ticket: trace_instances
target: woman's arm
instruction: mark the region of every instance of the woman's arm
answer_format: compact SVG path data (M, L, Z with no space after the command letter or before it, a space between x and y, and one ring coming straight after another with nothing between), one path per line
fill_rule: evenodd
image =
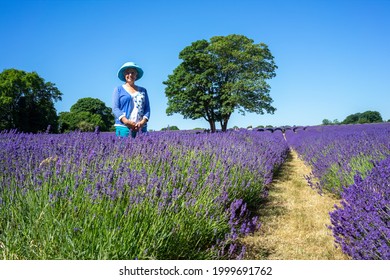
M114 90L112 97L112 104L113 102L112 110L115 117L116 118L120 120L124 115L125 117L125 112L123 112L120 108L120 104L119 99L120 101L119 95L119 91L117 87Z
M146 88L145 90L145 97L144 112L144 119L145 117L147 121L148 121L150 117L150 105L148 96Z

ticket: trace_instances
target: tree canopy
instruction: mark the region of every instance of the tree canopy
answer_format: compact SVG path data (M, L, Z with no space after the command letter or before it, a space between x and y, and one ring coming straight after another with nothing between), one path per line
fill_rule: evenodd
M272 55L267 45L263 43L255 44L253 40L241 35L232 34L227 36L216 36L211 38L209 42L205 40L199 40L184 48L178 56L183 62L168 76L168 80L163 82L166 86L165 93L168 99L167 114L181 113L185 118L195 119L202 118L209 122L211 131L216 131L216 122L220 122L222 130L226 131L228 122L232 114L236 109L243 115L246 111L260 114L273 113L277 109L270 105L273 101L269 94L270 87L266 80L275 77L276 66Z
M58 89L53 82L47 82L35 72L27 72L15 69L5 69L0 75L0 130L9 129L17 129L24 132L32 132L45 131L50 124L54 132L58 125L58 117L54 106L54 102L61 100L62 93Z
M324 119L322 122L322 125L337 125L341 123L338 121L338 119L334 119L336 120L332 121L328 119Z
M109 131L114 122L114 117L111 108L107 107L104 102L96 98L86 97L88 98L81 98L70 108L70 112L61 112L59 115L60 130L63 132L76 130L85 131L94 131L98 125L100 131Z
M346 117L344 121L341 123L345 124L349 124L366 123L370 123L383 122L383 120L380 113L376 111L364 111L366 112L352 114Z

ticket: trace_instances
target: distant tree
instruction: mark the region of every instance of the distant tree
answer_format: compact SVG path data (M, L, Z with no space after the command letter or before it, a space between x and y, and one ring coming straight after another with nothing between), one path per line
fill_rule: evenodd
M27 72L15 69L5 69L0 75L0 130L9 129L17 129L24 132L33 132L46 131L47 127L51 127L52 132L56 132L58 125L58 117L53 103L61 100L62 93L57 88L54 83L47 82L35 72Z
M85 132L89 132L94 131L96 126L94 126L94 124L90 122L84 121L82 121L78 123L78 126L77 124L79 130Z
M354 113L356 114L352 114L346 117L342 123L345 124L355 124L359 122L360 114L362 113Z
M379 112L375 111L367 111L363 113L357 113L347 116L345 120L341 123L345 124L349 124L366 123L370 123L383 122L383 120Z
M114 115L113 117L112 109L106 106L104 102L96 98L87 97L80 99L71 107L70 111L75 113L86 112L90 113L92 118L89 120L85 120L95 124L95 126L99 126L101 131L108 131L113 124L114 120Z
M338 119L333 119L335 120L331 121L329 119L325 119L322 121L322 125L337 125L341 123L338 121Z
M270 87L265 80L275 77L275 71L277 67L274 62L274 58L266 45L262 43L254 45L254 41L242 35L213 36L209 42L205 40L199 40L184 48L178 56L183 62L168 76L168 80L163 82L166 86L165 93L168 98L167 114L181 113L185 118L197 119L202 118L208 121L212 132L216 132L216 123L220 122L222 131L226 131L228 122L232 113L236 110L245 115L245 111L261 114L273 113L276 109L270 105L273 101L269 94Z
M107 107L104 102L96 98L86 97L88 98L81 98L70 108L70 112L60 112L59 117L60 128L61 132L77 130L84 131L94 131L96 126L99 126L99 131L110 131L113 124L114 118L111 108Z
M168 126L165 128L160 129L163 131L172 131L181 130L176 126Z
M383 120L380 113L376 111L366 111L361 114L359 122L362 123L372 123L383 122Z

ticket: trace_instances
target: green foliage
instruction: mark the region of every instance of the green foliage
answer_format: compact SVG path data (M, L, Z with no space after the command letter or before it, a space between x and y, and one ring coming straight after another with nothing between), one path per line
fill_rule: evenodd
M339 122L336 118L333 122L328 119L324 119L322 122L322 125L336 125L341 123Z
M31 132L46 131L49 124L55 133L58 125L58 117L54 106L54 102L61 100L62 94L53 83L47 82L35 72L29 72L13 69L5 69L0 75L0 130L11 129L17 129L24 132Z
M341 193L343 187L348 186L354 183L354 177L357 172L364 177L368 174L368 173L374 166L373 162L374 158L371 156L361 154L361 155L354 157L350 159L349 164L350 170L344 170L339 163L335 163L331 165L327 172L322 179L323 179L324 189L337 194Z
M265 80L273 78L277 67L267 46L263 43L257 44L252 40L242 35L233 34L226 36L216 36L211 38L209 42L205 40L199 40L184 48L178 56L183 62L168 76L168 80L163 82L166 86L165 92L168 99L168 107L166 111L168 115L179 113L186 118L194 119L203 118L209 122L211 131L216 131L215 122L220 122L223 131L226 131L228 121L232 113L236 110L245 115L245 111L261 114L273 113L276 109L270 105L273 101L269 94L270 87Z
M358 113L352 114L346 117L346 119L341 123L345 124L372 123L383 122L383 120L380 113L376 111L367 111L363 113Z
M176 126L169 126L165 128L160 129L162 130L160 131L168 131L166 130L170 131L177 130L181 130Z
M59 114L60 130L62 132L78 130L83 131L94 131L96 126L99 126L100 131L109 131L114 121L114 117L110 108L105 105L100 99L94 98L86 97L88 98L81 98L71 107L70 112L62 112Z

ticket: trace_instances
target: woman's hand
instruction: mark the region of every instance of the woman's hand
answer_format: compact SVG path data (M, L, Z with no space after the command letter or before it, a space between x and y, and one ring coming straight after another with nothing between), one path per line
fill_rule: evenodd
M134 131L138 131L137 124L134 122L130 120L125 117L124 116L121 120L123 124L127 126L130 129Z
M137 130L143 129L141 128L147 123L147 119L145 118L144 117L141 121L136 124L136 126Z

